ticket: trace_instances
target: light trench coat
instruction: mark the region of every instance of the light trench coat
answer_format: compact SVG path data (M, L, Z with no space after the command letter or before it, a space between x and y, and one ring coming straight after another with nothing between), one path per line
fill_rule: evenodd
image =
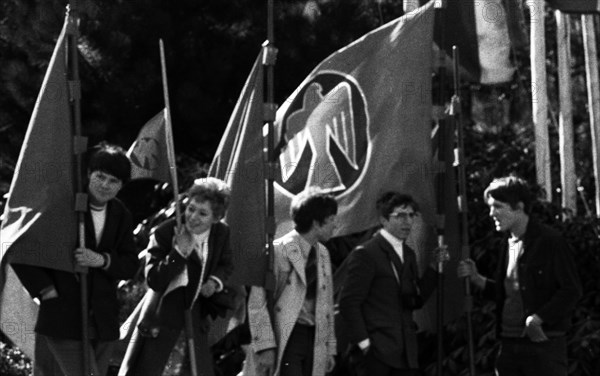
M280 374L281 359L304 302L306 293L305 260L302 254L302 250L307 251L311 247L298 232L293 231L274 241L274 271L276 283L275 287L273 316L272 321L267 308L267 297L264 287L252 287L248 303L248 315L251 334L251 344L248 349L246 360L242 374L246 376L261 375L256 368L256 352L268 349L276 349L277 354L275 376ZM317 289L315 309L315 334L314 357L312 376L322 376L326 373L328 359L336 354L336 341L334 329L334 309L331 264L328 250L321 244L317 242Z

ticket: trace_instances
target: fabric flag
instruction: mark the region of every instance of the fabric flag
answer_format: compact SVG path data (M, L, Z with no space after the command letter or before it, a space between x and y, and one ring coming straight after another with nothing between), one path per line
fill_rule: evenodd
M227 182L231 189L231 199L225 220L231 228L231 245L234 252L235 272L230 280L230 284L261 285L263 281L266 265L264 265L265 235L265 193L263 151L263 69L260 53L246 81L209 169L209 176L217 177Z
M246 81L209 169L209 175L224 180L231 187L231 198L225 221L229 224L231 231L230 240L234 255L234 273L226 284L237 291L237 308L229 312L227 317L217 319L210 328L209 343L214 343L245 320L245 290L243 285L262 285L266 271L265 244L265 180L263 156L263 69L261 52L258 56Z
M145 124L139 133L137 139L131 146L127 153L132 163L131 179L149 178L161 181L170 182L169 163L167 147L165 112L164 109Z
M33 357L34 337L33 330L37 313L37 307L23 287L9 264L14 263L33 265L72 272L74 268L71 251L76 247L76 214L74 210L74 160L72 147L73 141L66 76L65 57L65 32L67 25L66 21L54 51L26 133L10 189L0 233L0 240L2 244L0 278L0 323L2 331L29 356Z
M436 22L435 42L440 46L452 57L452 45L458 46L461 58L461 64L469 74L467 78L473 81L484 84L497 84L511 81L515 70L514 66L510 59L512 49L520 49L527 44L527 37L524 33L524 18L522 6L519 0L447 0L447 5L442 18L443 22Z
M596 13L600 12L600 0L547 0L548 4L555 9L560 10L564 12L575 13Z
M408 242L418 254L421 265L425 265L435 245L435 198L433 182L431 135L432 108L431 93L432 48L434 12L432 1L422 7L373 31L331 55L317 66L278 110L276 124L280 133L279 158L280 170L276 180L276 212L279 236L293 228L289 215L289 205L292 197L309 186L318 186L335 195L339 205L336 237L371 229L379 223L375 202L380 194L390 189L410 194L419 202L422 215L415 225ZM431 328L432 317L425 317L421 323L423 328Z

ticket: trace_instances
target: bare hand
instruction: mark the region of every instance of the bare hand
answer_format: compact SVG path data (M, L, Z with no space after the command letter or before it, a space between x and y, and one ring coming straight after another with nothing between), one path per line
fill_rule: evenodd
M458 277L461 278L470 277L470 278L474 275L478 274L477 268L474 262L474 261L469 258L463 260L461 260L458 265L457 272Z
M441 263L445 263L449 261L450 259L450 254L448 250L448 245L443 245L445 246L438 247L434 249L433 254L433 262L437 264Z
M201 293L203 297L207 298L213 295L216 291L218 286L216 282L214 280L210 279L205 283L204 283L201 289L200 293Z
M105 259L103 255L92 250L87 248L77 248L74 253L74 258L77 265L83 267L94 267L98 268L103 266L105 262Z
M275 368L275 349L268 349L257 353L257 373L263 375L270 375L274 372Z
M540 321L532 316L528 316L526 320L526 324L522 336L527 336L533 342L540 342L547 341L548 339L543 330Z
M193 237L189 232L185 226L182 226L179 231L179 232L174 235L173 241L175 249L180 253L183 258L188 258L194 248L194 241Z
M58 297L58 293L54 286L52 286L49 288L44 289L42 293L41 292L40 300L43 301L51 299L56 298Z
M329 355L327 361L327 365L326 372L328 373L332 372L334 368L336 363L335 358L333 355Z

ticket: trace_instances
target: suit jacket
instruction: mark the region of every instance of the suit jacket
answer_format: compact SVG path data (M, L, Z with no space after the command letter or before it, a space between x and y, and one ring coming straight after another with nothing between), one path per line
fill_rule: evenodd
M527 316L536 314L542 318L544 331L551 336L564 335L570 326L571 316L576 304L582 295L582 290L572 251L565 239L557 232L531 218L528 223L523 239L523 252L517 264L521 297L523 302L523 324ZM508 242L506 246L501 250L495 275L495 281L487 279L484 293L496 299L497 334L500 335L502 324L502 315L506 294L504 284L508 262Z
M274 242L274 271L275 277L274 312L270 315L267 308L267 298L265 289L261 287L253 287L250 294L248 304L248 316L251 334L251 346L244 371L245 376L257 374L257 370L253 366L255 353L267 349L277 349L277 364L275 375L279 375L280 369L280 361L304 302L306 293L305 261L300 249L310 246L297 231L292 231ZM334 325L333 298L333 290L330 258L327 249L322 244L317 243L317 290L315 306L315 332L314 357L312 375L317 376L325 376L328 357L337 354Z
M419 278L416 253L404 243L403 250L404 263L402 262L390 243L379 233L371 239L358 247L350 254L347 266L348 270L341 292L339 304L341 318L349 332L350 342L355 345L368 338L371 345L370 351L381 361L394 368L418 368L418 356L416 334L417 328L412 316L413 308L407 306L408 298L420 294L424 301L429 297L435 288L437 272L428 267L422 278ZM395 265L401 283L396 278L391 263Z
M145 320L156 320L159 327L179 331L184 327L184 312L191 304L195 296L198 297L192 308L192 316L197 346L206 346L206 341L199 336L206 337L209 324L207 306L208 300L197 293L201 285L200 277L202 265L194 253L187 259L183 258L172 246L176 222L173 218L164 222L157 227L147 249L146 277L149 290L132 315L127 321L131 326L132 336L118 375L136 375L140 373L137 359L144 350L144 340L156 341L152 348L158 348L161 354L155 354L156 364L143 364L146 368L161 371L165 365L162 361L167 359L162 355L171 353L172 347L164 341L160 333L157 338L142 337L136 325ZM212 225L208 243L208 252L203 283L211 276L215 276L225 283L233 270L232 255L229 240L230 229L225 223L219 222ZM198 358L198 365L213 361L211 359ZM207 348L197 352L202 356L208 353ZM187 278L187 283L183 283ZM159 345L164 342L164 346Z
M119 304L117 298L117 285L120 280L125 280L133 277L138 267L137 251L134 243L132 217L130 213L117 198L107 202L107 211L104 229L99 244L96 243L92 219L89 210L85 216L86 232L85 237L86 247L101 253L110 254L111 260L108 269L90 268L88 274L88 298L90 313L89 323L96 328L98 338L104 340L115 340L119 338ZM32 297L38 298L42 289L52 285L56 288L59 297L42 301L35 329L37 333L53 337L68 339L81 339L81 301L79 276L73 273L26 265L11 265Z

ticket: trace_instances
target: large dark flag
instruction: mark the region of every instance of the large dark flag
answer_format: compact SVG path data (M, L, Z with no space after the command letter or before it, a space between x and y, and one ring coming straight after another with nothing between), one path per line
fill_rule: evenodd
M59 37L36 103L21 150L5 210L0 235L2 245L0 277L0 323L2 332L6 335L29 356L33 356L34 337L33 328L37 314L37 306L23 287L10 266L11 262L68 271L73 271L72 251L76 245L76 214L74 210L74 179L73 136L70 118L65 61L65 31L67 26L66 22Z
M225 180L231 189L231 198L225 220L231 228L230 242L234 253L234 273L227 283L238 292L237 308L228 312L227 317L217 319L210 328L209 343L214 343L235 327L244 322L246 313L245 304L245 290L243 285L262 285L266 271L265 244L265 180L263 156L263 76L262 53L260 53L255 62L242 90L210 167L208 175Z
M166 182L170 182L169 162L167 146L168 144L166 132L165 110L162 110L145 124L139 133L137 138L131 146L127 153L132 163L131 179L149 178Z
M265 245L265 181L263 155L263 70L261 53L257 58L242 90L210 167L209 175L224 180L231 187L231 199L225 220L231 228L231 243L234 253L235 272L230 280L231 284L262 285L266 268L264 255Z
M277 113L276 124L281 134L279 161L281 166L276 181L276 202L278 233L282 234L293 228L288 212L291 198L309 186L318 186L335 195L339 205L336 237L371 229L379 223L375 205L377 197L384 191L394 190L410 194L420 203L422 215L408 240L419 256L421 265L425 265L435 245L435 197L433 179L431 136L432 109L431 90L432 54L434 11L432 2L369 33L358 40L334 53L318 65L284 103ZM431 318L425 317L423 327L430 327Z

